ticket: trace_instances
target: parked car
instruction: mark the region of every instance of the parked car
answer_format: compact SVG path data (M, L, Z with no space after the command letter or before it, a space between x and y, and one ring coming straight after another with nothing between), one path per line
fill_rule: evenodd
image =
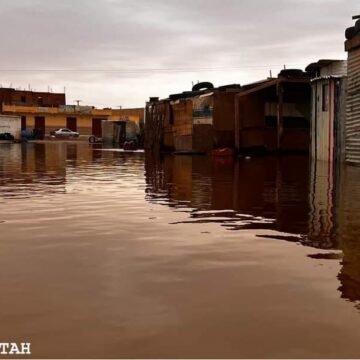
M0 136L0 140L3 141L14 141L15 139L13 135L9 133L1 133Z
M51 132L50 135L57 138L77 138L81 135L77 132L75 132L71 130L64 128L60 129L58 129L54 131Z

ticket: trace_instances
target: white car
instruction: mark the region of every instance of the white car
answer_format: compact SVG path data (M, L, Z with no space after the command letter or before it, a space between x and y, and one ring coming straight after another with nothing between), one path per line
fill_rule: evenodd
M50 135L55 137L64 138L77 138L81 135L77 132L75 132L71 130L65 128L61 128L51 132Z

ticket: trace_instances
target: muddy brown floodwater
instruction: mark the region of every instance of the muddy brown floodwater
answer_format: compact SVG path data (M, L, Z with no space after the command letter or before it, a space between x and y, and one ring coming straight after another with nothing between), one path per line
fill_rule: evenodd
M333 178L324 164L311 164L303 156L254 158L247 160L214 160L204 157L165 157L157 159L138 153L129 154L78 144L49 144L1 145L0 154L0 342L31 342L33 357L44 358L359 358L360 351L360 168L343 168L342 176Z

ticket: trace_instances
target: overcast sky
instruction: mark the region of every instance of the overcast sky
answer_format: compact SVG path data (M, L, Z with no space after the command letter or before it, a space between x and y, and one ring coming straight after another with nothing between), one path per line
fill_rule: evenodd
M0 0L0 44L1 48L0 65L0 83L3 87L28 88L46 92L49 85L54 92L62 92L66 86L67 103L73 104L74 100L81 99L84 105L94 105L100 107L126 107L143 106L149 96L165 97L171 93L191 90L192 81L212 81L216 86L233 83L243 84L266 78L271 70L276 74L286 63L287 67L304 68L308 63L323 58L345 58L344 45L344 30L352 24L352 15L360 14L360 0L150 0Z

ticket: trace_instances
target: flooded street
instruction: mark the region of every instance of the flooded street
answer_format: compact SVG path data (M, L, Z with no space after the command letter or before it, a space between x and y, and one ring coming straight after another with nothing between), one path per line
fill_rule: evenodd
M310 164L306 156L272 157L232 160L201 157L172 157L153 158L142 153L127 153L92 147L86 144L49 144L0 145L0 340L15 342L31 342L33 356L37 358L306 358L359 358L360 352L360 168L344 167L341 177L333 176L325 164Z

